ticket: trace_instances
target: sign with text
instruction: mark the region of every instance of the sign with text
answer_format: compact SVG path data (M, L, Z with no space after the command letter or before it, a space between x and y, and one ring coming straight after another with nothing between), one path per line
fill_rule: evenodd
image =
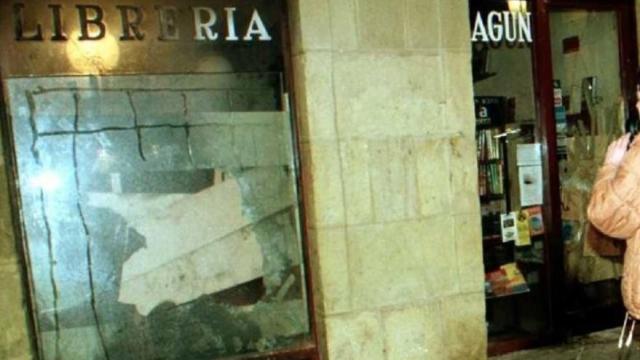
M48 39L52 41L69 41L69 36L62 25L67 22L77 21L79 31L76 36L78 41L96 41L105 38L107 31L104 7L97 5L74 5L74 18L62 17L62 4L50 4L46 6L50 13L49 19L35 19L35 26L27 30L24 23L25 11L32 10L35 6L30 3L28 7L23 3L13 3L13 17L15 37L16 41L45 41L42 23L50 23ZM234 6L226 6L221 10L206 6L196 6L189 9L193 25L192 38L199 41L271 41L272 39L257 8L240 9L251 13L249 22L242 27L244 36L239 37L237 19L238 8ZM119 40L124 41L131 40L144 41L147 31L143 25L145 14L142 6L120 5L112 5L113 12L121 23L121 29L115 29ZM175 25L179 20L180 14L177 6L158 6L154 7L153 14L156 19L155 29L158 34L158 39L166 41L174 40L180 40L181 35L179 29ZM224 12L224 20L219 21L220 12ZM224 31L225 35L220 37L220 31Z
M22 0L0 4L0 12L11 15L0 18L0 42L3 48L2 68L5 76L78 74L157 73L194 72L264 71L273 70L282 49L282 17L284 5L281 0L272 1L264 0L245 1L233 0L178 1L140 0L129 2L106 0L87 2L60 0L51 2Z
M531 12L490 11L486 16L481 12L477 12L473 24L471 39L472 42L498 43L504 41L508 43L532 43L532 37Z

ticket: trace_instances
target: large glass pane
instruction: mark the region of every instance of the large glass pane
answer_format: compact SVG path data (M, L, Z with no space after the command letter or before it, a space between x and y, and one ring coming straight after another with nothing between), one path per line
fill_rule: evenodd
M281 74L240 74L33 78L7 80L18 166L22 208L36 298L38 327L45 359L210 359L222 356L290 347L309 336L309 325L304 287L294 163L289 111L281 111Z
M536 109L532 48L534 34L531 1L470 1L474 91L475 96L479 199L482 217L482 240L485 266L486 316L490 344L489 352L504 351L500 343L513 343L514 338L524 345L542 337L549 329L548 287L545 278L545 254L549 231L545 226L547 207L544 195L545 160L542 153L541 122Z
M602 319L603 309L614 315L616 307L620 308L619 279L621 275L622 242L608 238L589 225L586 215L586 209L597 170L602 162L609 142L624 132L624 106L622 101L617 17L614 11L602 11L572 10L551 12L550 23L552 46L553 73L555 81L555 108L561 182L563 232L567 297L566 302L571 326L578 331L590 330L593 321L587 320L599 312ZM607 316L617 320L620 316Z

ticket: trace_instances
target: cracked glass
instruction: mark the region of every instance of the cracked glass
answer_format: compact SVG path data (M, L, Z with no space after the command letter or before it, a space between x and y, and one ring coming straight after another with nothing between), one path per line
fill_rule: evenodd
M119 40L121 10L110 1L99 1L107 36L97 41L97 53L77 40L76 3L61 0L59 9L26 2L22 10L24 37L37 35L37 25L42 25L44 41L18 42L5 36L13 31L5 18L0 24L5 31L0 39L14 56L2 56L6 108L15 166L16 183L38 349L42 360L213 359L304 348L312 341L302 246L297 160L283 64L279 2L256 1L251 5L229 1L212 1L200 22L213 24L207 14L215 13L220 23L198 30L204 35L218 34L218 40L233 38L228 22L233 21L239 39L253 33L253 41L195 41L193 34L194 2L181 3L159 15L176 18L154 27L152 21L142 23L145 39L130 41ZM141 0L140 8L148 20L159 14L153 2ZM70 39L53 43L46 37L62 30ZM171 43L158 38L164 34L183 34ZM132 18L139 10L126 8ZM64 23L56 30L58 17ZM256 12L263 18L257 25Z

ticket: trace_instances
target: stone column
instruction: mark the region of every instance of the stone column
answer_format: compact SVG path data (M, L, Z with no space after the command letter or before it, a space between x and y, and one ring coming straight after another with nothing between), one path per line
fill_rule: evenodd
M486 351L485 315L480 215L478 203L468 4L461 0L293 0L290 4L290 17L293 40L295 94L302 150L302 170L305 189L305 203L315 279L317 310L323 351L329 360L424 359L484 359Z

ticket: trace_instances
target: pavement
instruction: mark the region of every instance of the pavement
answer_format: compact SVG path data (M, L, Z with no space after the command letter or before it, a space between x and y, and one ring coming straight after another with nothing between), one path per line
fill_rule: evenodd
M630 352L626 358L618 358L618 339L621 328L617 328L594 333L584 336L574 338L564 345L522 351L501 356L489 358L492 360L578 360L616 360L620 359L629 360L640 360L640 345L639 330L637 333Z

